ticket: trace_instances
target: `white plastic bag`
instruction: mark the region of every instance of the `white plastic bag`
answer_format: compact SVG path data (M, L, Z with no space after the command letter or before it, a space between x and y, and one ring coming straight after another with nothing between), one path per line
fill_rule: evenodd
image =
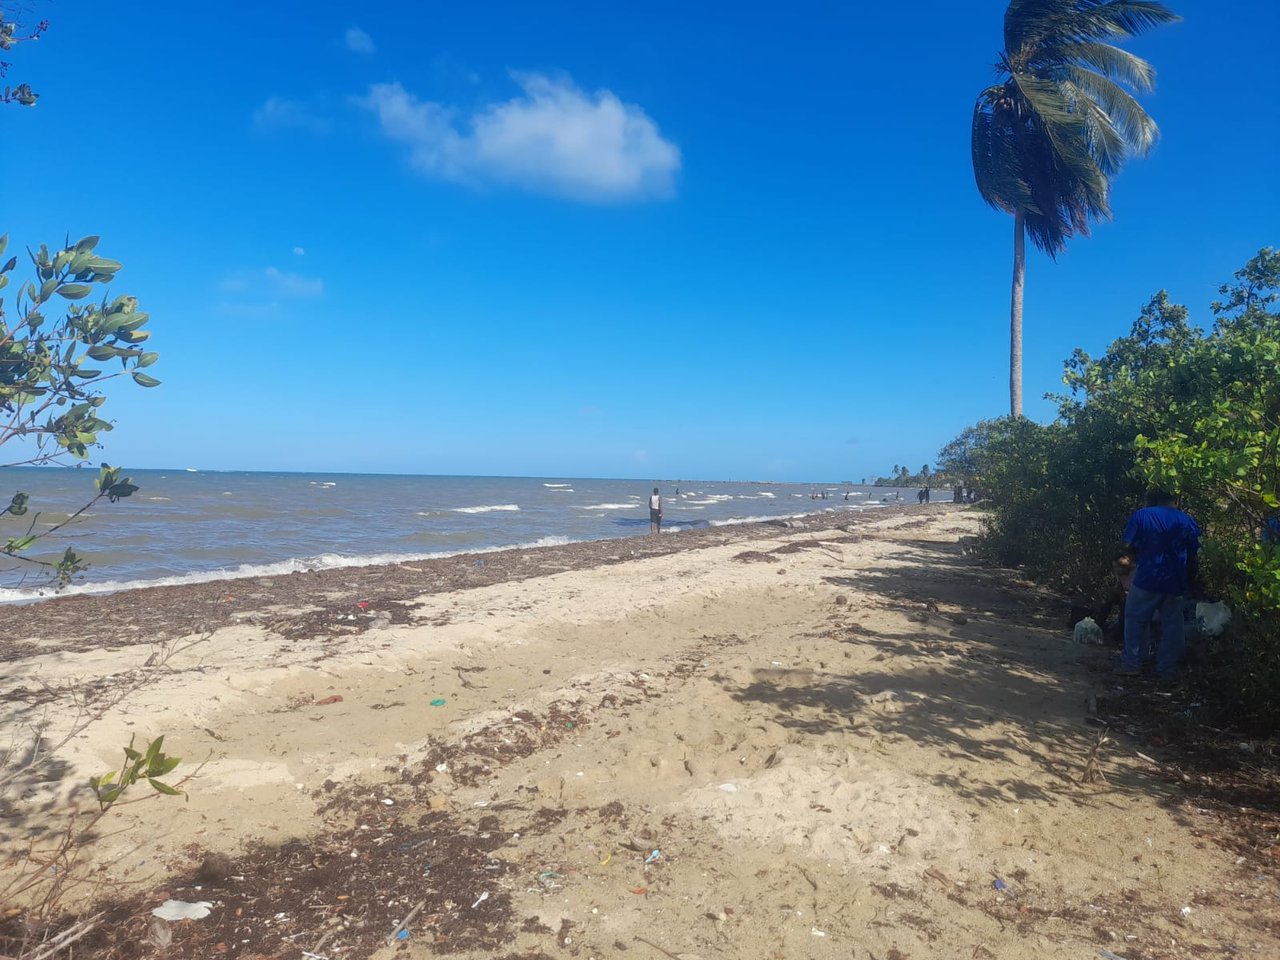
M208 916L213 905L211 902L205 901L189 902L170 899L152 910L153 915L163 920L172 921L191 919L201 919Z
M1073 641L1079 644L1100 645L1104 643L1104 637L1101 629L1094 619L1090 617L1085 617L1075 625L1073 632Z
M1200 632L1207 636L1218 636L1231 620L1231 609L1223 602L1198 602L1196 606L1196 617Z

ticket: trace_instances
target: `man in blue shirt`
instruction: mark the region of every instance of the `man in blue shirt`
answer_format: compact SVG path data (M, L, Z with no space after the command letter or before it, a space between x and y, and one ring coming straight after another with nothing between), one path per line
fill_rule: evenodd
M1154 490L1147 496L1149 505L1135 512L1128 521L1123 537L1127 552L1137 560L1137 567L1125 606L1124 645L1119 672L1123 675L1138 675L1150 650L1150 624L1158 612L1162 631L1156 666L1160 679L1172 679L1181 661L1184 647L1183 607L1196 579L1200 529L1194 520L1176 506L1176 497L1164 491Z

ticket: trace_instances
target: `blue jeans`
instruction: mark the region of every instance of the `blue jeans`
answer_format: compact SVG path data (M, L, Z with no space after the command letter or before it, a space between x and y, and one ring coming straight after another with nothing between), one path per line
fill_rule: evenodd
M1157 673L1162 677L1173 676L1181 662L1185 644L1183 610L1183 596L1149 591L1136 586L1130 588L1124 610L1124 646L1121 658L1122 667L1140 669L1151 653L1150 625L1155 613L1160 612L1162 636L1157 656Z

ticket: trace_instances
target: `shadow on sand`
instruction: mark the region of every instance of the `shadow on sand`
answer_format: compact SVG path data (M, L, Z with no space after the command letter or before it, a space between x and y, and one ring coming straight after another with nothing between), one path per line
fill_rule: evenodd
M746 686L728 686L735 699L772 707L777 723L815 736L849 734L875 741L904 737L941 753L948 771L928 774L934 785L982 803L999 804L1032 800L1076 804L1117 803L1135 790L1167 799L1174 789L1132 765L1108 763L1118 747L1114 741L1096 749L1106 780L1089 781L1090 757L1103 730L1089 716L1090 683L1081 663L1081 648L1070 644L1060 628L1061 602L1005 571L980 567L954 543L906 541L912 549L900 557L907 563L825 577L827 583L866 595L870 604L902 614L903 629L870 629L858 622L857 603L838 609L814 649L830 650L830 641L850 649L844 656L866 664L854 673L834 673L837 662L819 662L820 670L760 670Z

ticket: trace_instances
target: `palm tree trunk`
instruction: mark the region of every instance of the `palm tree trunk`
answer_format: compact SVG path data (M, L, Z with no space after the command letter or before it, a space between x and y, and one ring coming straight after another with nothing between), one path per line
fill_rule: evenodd
M1025 243L1024 212L1020 208L1014 214L1014 262L1011 299L1010 391L1010 412L1013 417L1021 417L1023 412L1022 370L1023 362L1023 312L1025 269Z

